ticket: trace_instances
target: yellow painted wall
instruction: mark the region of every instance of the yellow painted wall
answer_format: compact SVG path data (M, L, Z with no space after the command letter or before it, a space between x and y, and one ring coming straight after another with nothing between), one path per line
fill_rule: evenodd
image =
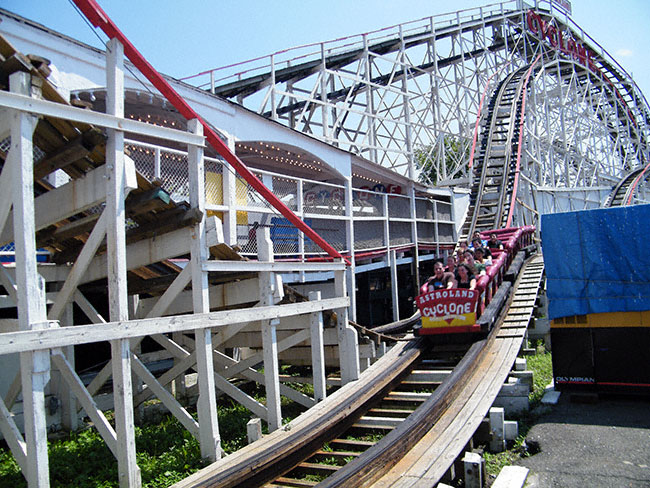
M206 172L206 203L214 205L223 205L223 179L222 174L213 172ZM247 206L247 183L239 178L236 178L236 204L239 206ZM248 213L245 211L237 211L237 225L248 225ZM223 221L223 212L220 212L208 210L208 216L216 216Z
M650 327L650 311L643 311L641 312L613 312L592 314L564 317L552 320L551 325L552 328L596 328L631 327Z

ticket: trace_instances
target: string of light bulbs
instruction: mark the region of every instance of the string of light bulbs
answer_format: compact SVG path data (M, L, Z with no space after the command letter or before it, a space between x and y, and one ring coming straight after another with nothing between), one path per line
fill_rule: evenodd
M251 146L238 142L237 145L239 148L247 150L257 154L259 156L266 159L289 164L299 167L312 170L318 172L322 172L322 168L314 165L315 164L319 165L320 163L314 160L302 160L300 161L291 157L272 154L262 149ZM286 152L288 156L293 154L290 151L261 142L259 144L273 151L280 152ZM301 155L297 154L296 153L295 158L301 158Z

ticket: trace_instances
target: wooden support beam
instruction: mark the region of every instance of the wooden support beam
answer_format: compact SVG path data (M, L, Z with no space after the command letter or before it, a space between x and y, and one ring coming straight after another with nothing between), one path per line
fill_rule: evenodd
M317 402L325 399L326 395L326 382L323 335L323 320L322 313L310 313L310 337L312 357L312 368L313 380L314 398ZM309 293L309 301L319 301L321 298L321 291L313 291Z
M221 442L218 424L214 368L212 354L212 333L209 327L195 331L195 348L197 367L199 392L199 399L197 405L200 428L201 455L214 461L221 458ZM208 259L208 250L207 223L203 218L193 226L191 237L191 259L189 265L191 269L193 307L194 313L208 313L210 309L207 272L202 271L202 263ZM190 198L190 205L205 215L205 177L203 148L196 146L188 146L188 167ZM203 136L203 126L195 118L188 122L188 130L197 135ZM221 242L223 242L223 231L221 230ZM221 229L221 221L217 225Z
M10 273L8 272L4 263L0 263L0 283L5 289L7 293L15 304L17 299L16 290L16 285L14 280Z
M90 418L100 434L113 454L117 457L117 436L113 428L99 408L93 398L71 366L67 361L60 351L55 351L51 356L52 361L57 368L86 413Z
M106 323L106 321L98 312L95 308L86 298L81 292L77 290L74 294L74 302L80 307L82 311L92 323Z
M388 256L390 263L391 294L392 314L394 323L399 320L399 289L397 267L397 259L395 250L390 250Z
M106 150L106 207L104 212L108 217L106 224L108 294L110 317L112 321L128 321L128 306L125 225L125 202L126 194L124 142L124 132L118 129L108 129L108 138ZM132 388L131 353L129 340L121 338L111 341L111 351L115 423L117 435L117 454L119 483L121 488L137 488L141 486L141 476L136 457ZM107 44L106 57L107 71L106 113L124 118L124 46L116 39L111 39Z
M81 253L72 268L54 303L50 309L48 316L52 320L57 320L63 311L65 306L71 299L86 272L86 270L103 238L106 232L107 221L109 217L105 210L94 228L84 246ZM108 272L104 268L104 275Z
M137 356L133 355L132 362L134 371L144 382L147 386L156 396L190 433L198 440L200 439L199 429L199 425L187 411L178 402L169 391L164 388L140 360Z
M127 246L126 257L126 266L128 270L134 269L181 255L189 253L192 242L191 230L181 229L150 239L146 239ZM101 255L94 258L79 284L91 282L106 277L106 255ZM206 238L209 246L222 242L222 235L221 223L217 217L206 218Z
M192 278L192 269L190 266L186 266L167 289L163 295L154 299L155 303L151 309L145 316L148 318L165 315L170 306L190 282ZM138 308L143 301L141 300L138 306Z
M21 433L16 425L12 414L2 399L0 397L0 430L15 459L23 473L27 473L27 455L26 444Z
M341 377L343 384L357 380L360 373L359 354L358 337L355 329L350 327L348 317L348 308L341 308L336 310L337 316L337 331L339 347ZM345 270L335 272L335 295L338 297L346 297L347 293Z
M183 290L191 278L190 269L187 265L161 297L144 298L139 301L136 313L136 318L192 313L192 292ZM211 286L209 290L211 310L250 303L259 299L257 277L234 282ZM175 288L174 296L168 298L169 303L163 308L156 303L170 292L171 287ZM227 340L222 331L215 331L213 340L216 345L220 344ZM181 273L184 277L183 282L175 283Z
M245 309L238 309L200 314L192 314L179 316L132 320L123 322L109 322L105 324L94 324L44 330L33 330L3 333L0 345L0 355L20 352L41 350L123 338L134 338L157 334L162 334L206 328L218 328L245 322L285 317L347 307L350 301L347 297L324 299L318 302L304 302ZM49 326L52 322L45 321L38 326Z
M0 176L0 229L4 228L8 217L11 211L13 191L12 191L13 177L11 173L14 165L9 163L11 161L7 157L4 165L3 165ZM10 121L9 111L5 110L0 115L3 121ZM7 226L13 230L13 226ZM4 138L4 134L0 134Z
M21 53L15 52L0 62L0 84L6 87L9 85L9 81L10 75L17 72L21 72L27 74L31 72L32 67L31 63L27 57Z
M33 148L32 137L37 118L20 110L12 113L11 136L11 148L5 165L11 165L13 212L16 217L12 225L15 238L16 278L16 290L19 326L21 331L29 331L43 327L41 319L46 318L45 299L45 286L37 271L35 237L34 191L33 178ZM45 351L25 351L20 354L20 361L26 447L26 469L23 473L30 487L49 487L49 464L47 450L47 430L44 398L45 388L50 376L49 354ZM11 92L31 96L31 77L25 72L17 72L9 76Z
M175 365L160 376L157 381L164 387L165 387L180 376L185 374L185 372L196 364L196 358L195 354L191 354L184 350L186 356L181 359L176 358ZM136 396L134 400L134 405L139 405L150 397L153 393L153 391L145 389ZM201 440L198 436L196 440Z
M194 224L203 217L197 210L186 210L181 207L173 208L166 212L161 212L157 215L155 220L143 224L126 232L126 241L127 245L132 244L147 239L154 239L166 233L186 228ZM84 228L92 229L92 218L96 219L99 217L95 215L74 222L56 230L51 235L53 240L57 240L68 235L72 232L76 232L71 238L83 232ZM68 247L65 251L55 254L52 259L55 262L61 264L72 261L76 258L83 245L80 243L78 247L72 246ZM102 254L106 252L106 245L102 243L97 250L97 254Z
M40 230L52 225L101 203L106 199L106 167L102 166L88 173L84 178L73 180L58 188L49 191L36 198L35 203L36 214L35 221L35 230ZM129 158L124 166L124 173L125 191L127 192L137 187L135 168L133 161ZM0 237L0 242L10 242L14 238L12 232L13 212L7 216L7 221Z
M87 216L59 226L53 229L47 228L37 234L37 241L41 246L66 240L74 237L79 236L91 231L100 215L96 213ZM63 263L71 261L78 255L80 244L79 248L72 248L63 253L57 253L54 257L53 261ZM148 210L138 205L131 199L127 197L126 204L127 217L135 217ZM157 216L158 220L166 221L168 217L175 218L175 215L167 215L163 214ZM173 208L174 213L182 213L185 211L181 208ZM127 231L127 244L129 241L129 233L140 228ZM165 205L164 200L157 200L158 205ZM133 242L140 239L130 237ZM129 196L134 195L130 191Z
M280 383L280 393L295 402L309 408L315 405L315 401L306 395L303 394L292 388ZM251 368L247 368L239 372L238 374L245 378L249 379L263 385L265 381L264 375ZM228 356L215 350L214 355L215 362L223 366L236 367L239 363L239 362Z
M106 138L100 130L94 128L87 131L48 154L34 166L34 179L38 180L48 175L57 169L61 169L87 156L98 146L105 144Z
M276 329L279 319L261 320L264 368L268 428L270 432L279 429L282 425L281 402L280 394L278 348ZM274 273L270 272L260 272L259 279L260 306L269 306L274 304L274 289L276 285ZM260 261L273 262L274 258L273 249L273 244L270 238L270 230L267 226L257 230L257 240L258 256Z

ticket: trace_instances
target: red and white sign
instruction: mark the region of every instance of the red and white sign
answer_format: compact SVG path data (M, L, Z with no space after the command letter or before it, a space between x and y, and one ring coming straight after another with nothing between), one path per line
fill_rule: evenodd
M423 328L432 328L474 325L476 321L476 306L479 294L476 290L462 289L440 289L420 295L416 298L416 302L422 317L422 324Z
M597 69L594 59L594 54L580 42L573 38L572 33L568 30L563 30L554 24L554 18L548 21L543 19L541 15L533 10L528 10L526 20L528 28L531 32L540 36L543 42L545 39L553 48L572 58L596 73Z

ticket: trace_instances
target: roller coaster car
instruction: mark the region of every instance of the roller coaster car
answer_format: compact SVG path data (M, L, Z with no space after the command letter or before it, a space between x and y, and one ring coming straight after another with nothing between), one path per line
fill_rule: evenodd
M503 250L493 249L493 265L487 268L486 274L479 277L475 290L453 288L428 291L426 285L421 288L420 295L415 299L422 318L422 324L414 328L414 335L419 336L427 336L438 339L445 336L458 335L472 338L483 337L490 331L495 320L504 305L516 272L508 271L518 252L531 245L535 229L532 225L527 227L501 229L482 232L483 238L491 233L496 233L499 240L505 243Z

